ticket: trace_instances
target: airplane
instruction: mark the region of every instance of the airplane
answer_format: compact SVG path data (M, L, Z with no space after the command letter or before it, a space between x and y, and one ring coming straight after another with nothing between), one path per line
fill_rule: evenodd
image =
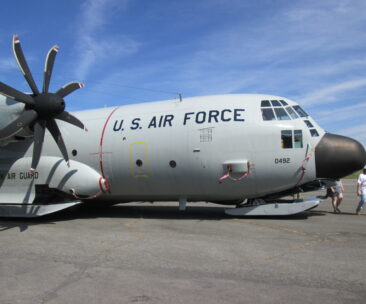
M316 207L322 200L318 198L298 199L290 197L299 193L321 189L331 184L336 180L363 168L366 162L366 153L364 147L354 139L326 132L295 101L279 96L255 94L242 94L207 96L128 105L75 112L71 114L65 110L65 97L83 85L77 82L68 83L53 94L48 90L58 46L51 47L46 58L42 91L38 89L26 61L18 36L14 35L12 43L14 55L21 71L33 93L24 93L0 82L0 217L38 217L81 204L96 202L105 205L132 202L177 202L179 210L186 210L186 203L205 202L227 205L226 213L233 216L271 216L296 214Z

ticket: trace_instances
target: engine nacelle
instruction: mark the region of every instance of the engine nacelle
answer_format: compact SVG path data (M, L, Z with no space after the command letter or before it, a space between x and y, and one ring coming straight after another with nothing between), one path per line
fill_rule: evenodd
M0 193L0 206L3 204L38 204L37 200L42 199L42 204L55 203L55 194L59 203L68 200L81 200L98 197L101 194L109 191L109 187L107 181L96 171L92 168L82 163L73 160L70 167L67 166L64 160L58 157L53 157L47 156L42 158L35 172L29 172L31 161L31 157L26 157L16 160L13 164L9 164L9 168L1 168L0 177L0 181L2 184L2 190Z
M13 100L0 95L0 130L15 120L24 112L25 105ZM5 140L0 140L0 146L7 145L9 142L18 140L17 137L28 137L33 136L33 131L28 128L25 128L20 130L17 134Z

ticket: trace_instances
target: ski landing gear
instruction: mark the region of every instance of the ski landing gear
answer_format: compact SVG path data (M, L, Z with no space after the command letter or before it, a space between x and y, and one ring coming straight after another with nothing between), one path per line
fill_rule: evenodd
M256 199L245 204L240 205L236 208L226 209L225 212L227 215L236 216L281 216L292 215L300 213L304 211L312 209L316 207L320 204L321 200L318 198L305 198L307 199L291 200L281 200L273 201L269 202L262 199Z

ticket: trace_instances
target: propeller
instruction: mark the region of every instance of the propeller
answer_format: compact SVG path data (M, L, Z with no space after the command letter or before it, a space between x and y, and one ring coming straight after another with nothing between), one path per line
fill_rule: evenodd
M0 140L6 139L16 134L22 129L26 127L31 127L34 131L34 141L31 171L35 170L39 162L41 155L45 132L46 128L48 130L56 142L60 151L68 166L69 166L69 160L68 153L58 126L55 119L64 121L87 131L83 123L78 119L65 110L65 101L62 99L77 89L82 88L84 85L78 82L72 82L65 85L55 93L49 93L49 86L55 59L59 48L57 45L52 47L48 53L46 58L44 70L44 78L42 92L40 93L29 69L22 50L18 36L14 34L13 39L13 50L15 58L23 75L34 94L26 94L15 89L1 82L0 83L0 94L19 102L25 104L25 111L14 121L0 130Z

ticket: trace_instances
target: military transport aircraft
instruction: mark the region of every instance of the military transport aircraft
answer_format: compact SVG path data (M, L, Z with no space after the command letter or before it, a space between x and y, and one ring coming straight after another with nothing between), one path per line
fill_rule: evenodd
M21 92L0 82L0 161L0 216L15 217L35 217L55 212L82 203L96 201L107 204L143 201L177 201L180 209L184 210L187 202L203 201L231 205L235 207L226 209L226 213L234 216L247 215L286 215L298 213L316 207L320 199L292 200L282 198L301 192L316 190L363 167L366 162L366 153L362 145L353 139L327 133L295 102L286 98L268 95L248 94L208 96L82 111L72 114L65 111L65 96L84 85L77 82L67 84L54 93L49 93L49 85L58 46L51 48L45 61L43 89L39 91L27 64L17 34L13 38L13 51L19 67L31 89L31 94Z

